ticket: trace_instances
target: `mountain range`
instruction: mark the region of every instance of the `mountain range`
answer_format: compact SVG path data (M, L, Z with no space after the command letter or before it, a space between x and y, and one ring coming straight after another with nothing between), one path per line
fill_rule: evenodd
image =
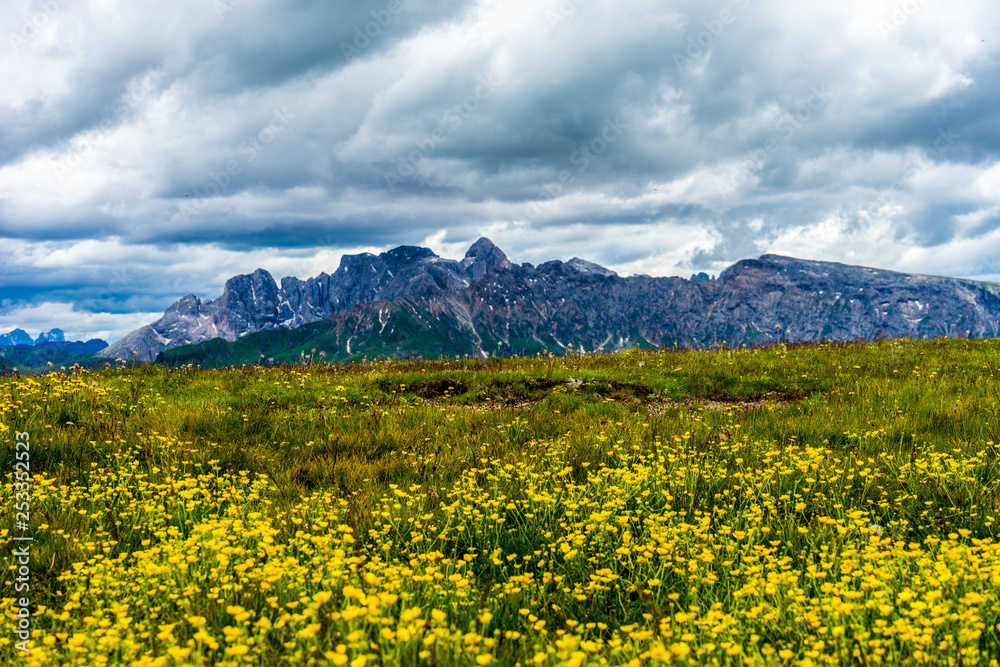
M40 350L45 349L60 350L75 353L92 353L100 351L108 346L107 342L100 339L92 339L85 342L81 341L66 341L64 333L61 329L54 328L47 332L41 332L35 340L23 329L16 328L5 334L0 334L0 349L7 349L20 347L33 348Z
M229 279L220 298L203 301L191 293L181 298L157 321L131 333L102 352L107 356L174 363L243 363L265 357L288 362L321 351L327 360L398 355L480 355L547 352L614 350L637 345L644 347L734 345L774 342L951 336L997 337L1000 333L1000 285L957 279L917 275L771 255L739 261L715 279L701 273L688 280L679 277L621 276L606 268L582 259L515 265L487 238L475 242L461 261L441 258L425 247L403 246L378 254L344 256L337 271L303 281L286 276L279 284L264 269Z
M56 328L49 331L40 333L37 339L33 339L24 329L16 328L5 334L0 334L0 348L7 348L20 345L31 346L46 342L65 342L64 331Z
M108 347L107 342L97 338L86 341L66 341L63 330L55 329L41 333L34 339L23 329L18 328L0 336L0 374L15 369L29 371L46 368L50 366L70 366L74 364L91 364L95 362L95 354Z
M458 292L483 279L492 267L508 268L510 264L505 255L487 239L482 239L471 247L462 261L442 259L427 248L404 246L376 255L368 253L344 256L338 269L331 275L324 273L304 281L293 277L284 277L279 286L267 271L259 269L250 274L235 276L227 281L222 295L216 299L203 301L193 294L187 294L167 309L160 320L134 331L104 351L104 355L151 362L162 350L218 338L234 341L250 333L292 328L329 317L337 312L379 301L403 298L431 298Z

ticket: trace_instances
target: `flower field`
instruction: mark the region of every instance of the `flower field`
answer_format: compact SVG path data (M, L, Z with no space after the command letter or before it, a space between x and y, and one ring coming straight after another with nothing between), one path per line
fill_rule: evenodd
M14 515L14 432L31 433L32 639L29 654L15 649L13 563L5 582L0 653L4 664L47 665L701 665L999 665L1000 655L1000 341L939 340L701 352L633 352L607 356L473 361L415 361L201 371L142 367L0 379L4 517ZM13 530L5 524L0 533L11 551Z

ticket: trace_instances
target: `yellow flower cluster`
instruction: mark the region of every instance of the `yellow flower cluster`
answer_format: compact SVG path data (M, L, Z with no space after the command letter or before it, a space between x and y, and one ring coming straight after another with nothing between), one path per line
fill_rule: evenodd
M623 664L635 660L710 664L836 664L864 658L872 664L930 663L947 654L966 665L981 662L983 633L993 633L1000 605L1000 543L958 534L908 541L904 519L880 528L879 502L870 510L847 511L824 500L815 488L827 476L868 489L885 471L874 461L847 459L825 449L787 446L765 453L769 468L745 469L738 462L759 444L736 440L713 459L697 459L680 443L658 443L656 454L628 453L622 444L610 449L625 465L600 468L578 482L566 464L566 439L531 443L520 466L486 459L463 473L453 488L436 498L420 485L392 488L374 508L368 535L357 535L350 524L351 500L327 491L306 498L293 508L284 527L268 514L268 483L238 474L167 475L161 484L146 480L133 456L93 476L87 489L59 488L38 479L38 502L84 515L105 516L107 504L117 498L116 522L133 526L134 548L109 557L110 545L97 540L87 545L92 555L60 576L66 604L43 614L52 633L27 664L239 664L328 660L336 664L443 662L487 664L494 655L524 655L534 664ZM929 454L896 475L975 476L985 462ZM712 512L695 508L690 499L704 485L720 499ZM627 624L610 622L619 608L630 610ZM799 490L775 496L775 487Z
M371 495L331 477L306 494L289 497L287 479L250 472L231 451L224 460L202 456L215 445L198 437L199 421L185 416L185 430L158 426L172 408L156 391L139 388L142 377L76 374L12 382L0 402L0 423L43 418L64 431L86 410L89 434L106 434L74 443L94 458L72 482L49 471L33 473L31 490L39 546L54 562L36 566L35 586L46 586L53 604L39 607L32 623L37 641L29 655L17 655L10 637L0 636L0 656L29 665L478 665L863 665L997 665L1000 654L1000 550L994 513L1000 485L993 442L951 448L912 444L901 457L897 431L876 425L837 431L836 443L791 431L777 440L748 433L728 406L712 418L725 425L725 437L707 437L709 417L693 409L681 421L691 429L659 434L643 419L614 421L607 397L595 401L601 425L581 433L548 431L521 416L491 418L491 432L516 448L477 447L461 468L445 475L440 442L397 442L396 474ZM369 428L366 438L392 438L384 423L390 409L335 375L323 378L313 406L295 407L297 418L335 428ZM293 411L282 397L315 387L315 378L295 369L283 375L249 374L244 382L274 393L261 409ZM400 421L427 415L440 431L469 418L460 406L433 409L399 405ZM235 397L228 406L210 405L240 433L253 429L256 416ZM335 439L315 437L301 448L307 461L344 455ZM278 435L263 433L276 457L290 454ZM9 472L0 500L8 508L14 500ZM129 415L145 410L142 430L132 429ZM16 602L9 592L0 609L9 618ZM45 457L43 423L36 457Z

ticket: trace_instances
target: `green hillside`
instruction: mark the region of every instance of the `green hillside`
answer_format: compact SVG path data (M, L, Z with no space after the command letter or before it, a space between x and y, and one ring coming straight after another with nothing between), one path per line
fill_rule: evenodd
M51 366L56 368L63 367L68 368L74 365L78 365L90 368L102 365L109 360L94 354L71 352L53 348L36 348L21 346L22 347L3 348L0 360L8 369L18 368L23 372L34 372L47 369Z
M200 344L176 347L163 351L156 362L176 367L189 364L209 368L255 363L295 363L307 359L314 361L359 361L363 359L421 357L449 357L471 355L477 351L476 343L452 321L442 320L407 299L339 312L328 319L291 329L280 329L249 334L233 342L215 339ZM380 313L384 313L384 321L379 322Z

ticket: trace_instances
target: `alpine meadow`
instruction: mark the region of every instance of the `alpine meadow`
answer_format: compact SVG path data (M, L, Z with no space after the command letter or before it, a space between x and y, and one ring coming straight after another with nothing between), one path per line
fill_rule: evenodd
M477 360L416 360L230 367L216 370L126 364L0 379L0 436L31 433L33 650L22 657L9 633L0 636L2 661L30 665L648 665L997 665L1000 657L1000 341L996 340L935 339L686 351L649 351ZM14 450L4 447L2 503L14 507ZM4 597L4 612L13 619L16 599ZM4 586L12 592L16 565L11 565ZM13 549L12 530L0 530Z

